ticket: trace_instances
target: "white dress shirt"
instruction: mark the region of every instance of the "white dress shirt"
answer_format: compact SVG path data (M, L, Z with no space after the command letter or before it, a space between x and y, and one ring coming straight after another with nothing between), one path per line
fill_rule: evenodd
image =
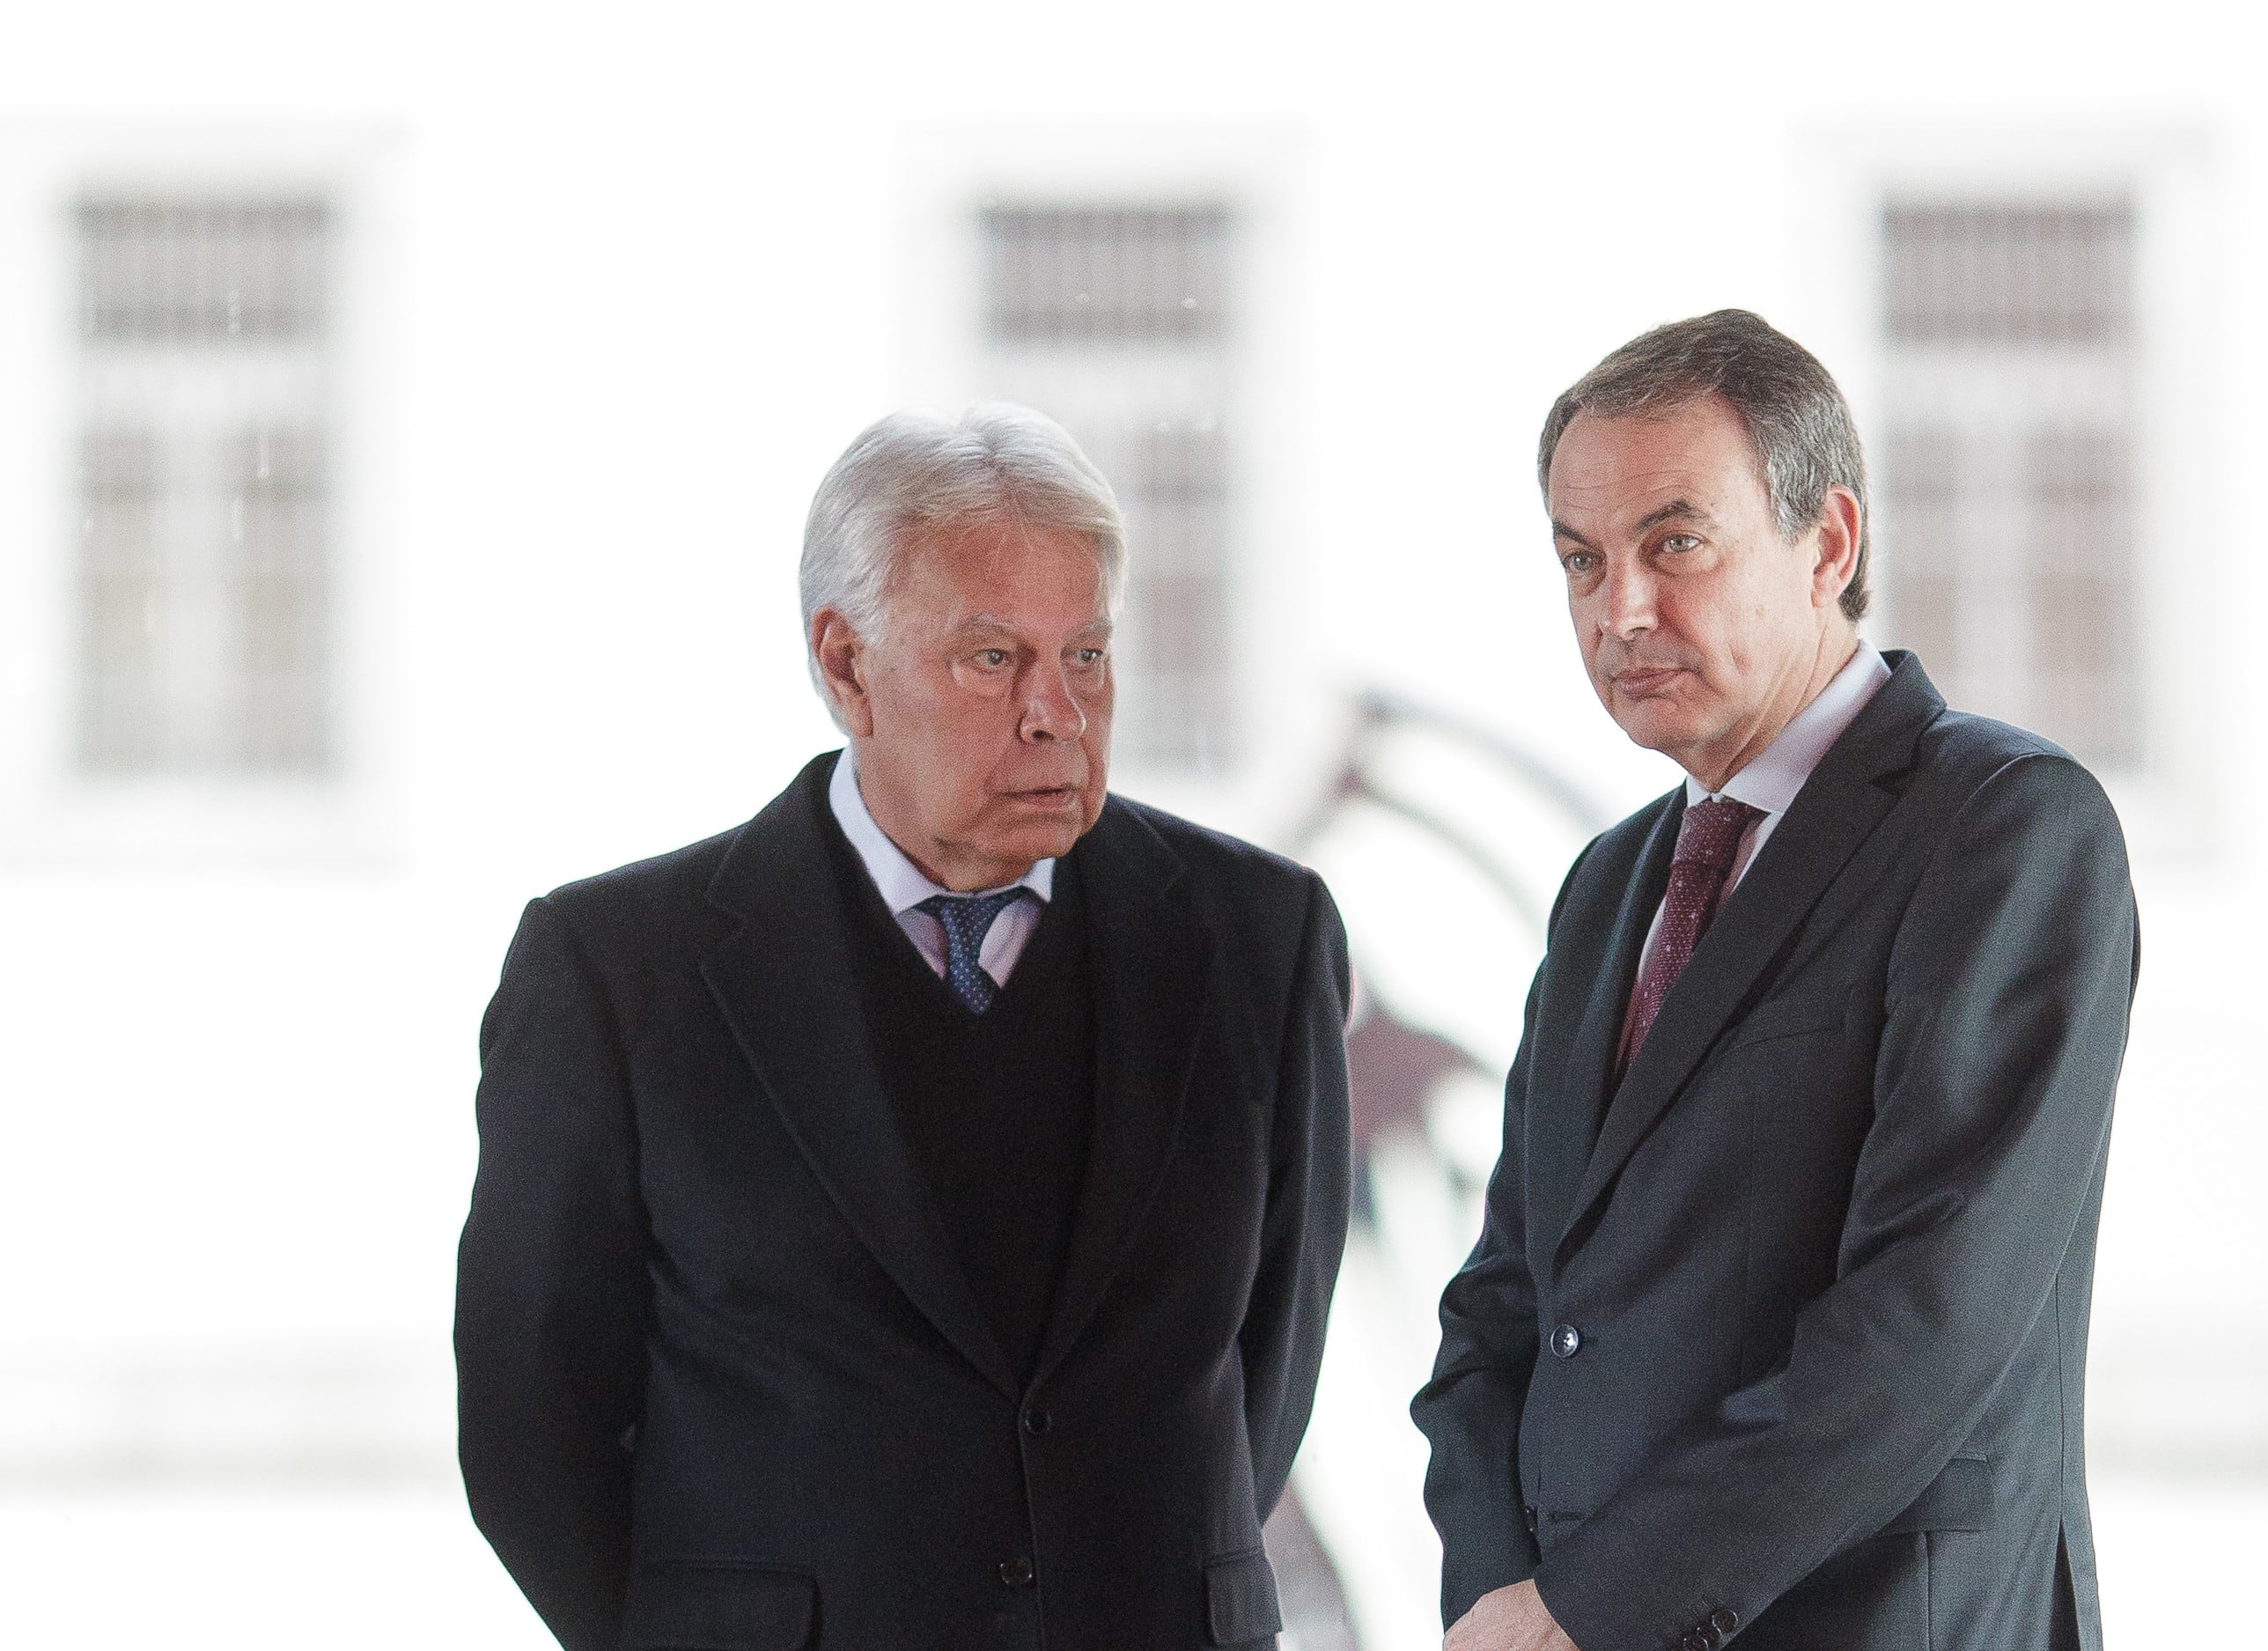
M1751 822L1738 845L1721 902L1729 896L1822 757L1890 676L1891 671L1878 651L1862 638L1852 658L1761 753L1712 794L1689 773L1685 790L1688 807L1713 796L1740 801L1761 811L1762 818ZM1658 906L1646 938L1632 990L1634 998L1657 949L1663 910Z
M835 769L828 792L830 808L893 916L932 969L942 978L946 970L946 943L942 924L930 913L917 909L925 899L954 893L931 881L873 821L858 785L852 751L846 746ZM980 947L978 965L998 985L1004 985L1038 925L1044 903L1051 899L1054 859L1037 860L1021 878L994 889L962 892L984 895L1019 886L1029 889L1036 898L1016 900L997 915Z

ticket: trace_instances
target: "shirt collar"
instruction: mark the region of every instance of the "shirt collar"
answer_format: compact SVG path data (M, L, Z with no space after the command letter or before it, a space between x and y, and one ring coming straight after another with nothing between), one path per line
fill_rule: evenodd
M954 894L924 875L873 820L857 783L853 751L846 745L836 766L828 787L829 807L894 917L936 896ZM969 893L993 893L1017 887L1028 888L1042 902L1051 899L1054 859L1037 860L1021 878L996 888Z
M1892 674L1878 650L1862 639L1852 659L1757 756L1728 780L1717 795L1748 804L1767 814L1785 813L1822 757ZM1689 774L1686 790L1689 807L1712 794Z

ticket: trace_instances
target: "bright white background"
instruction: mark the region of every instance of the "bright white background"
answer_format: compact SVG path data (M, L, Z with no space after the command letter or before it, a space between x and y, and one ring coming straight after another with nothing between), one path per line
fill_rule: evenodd
M1528 456L1550 396L1609 347L1657 321L1739 303L1812 340L1868 405L1851 225L1873 181L1904 165L2012 176L2084 151L2189 203L2150 314L2154 427L2183 431L2146 536L2154 705L2181 736L2120 797L2135 825L2146 962L2103 1226L2094 1371L2105 1610L2121 1647L2195 1644L2253 1622L2244 1562L2268 1537L2268 1206L2257 1191L2268 1124L2252 1043L2263 894L2248 843L2263 755L2248 659L2263 586L2250 456L2263 450L2264 115L2233 8L1983 4L1271 6L1226 4L533 7L474 0L330 6L81 3L11 9L0 29L0 1113L9 1169L0 1239L0 1640L35 1647L536 1645L537 1631L453 1500L446 1357L452 1249L470 1174L474 1029L521 901L560 881L709 834L752 814L828 735L798 657L792 572L809 490L853 432L909 396L948 392L933 299L940 188L1070 153L1129 177L1163 156L1211 153L1266 195L1268 285L1252 295L1267 404L1268 554L1247 667L1269 784L1126 784L1262 837L1286 829L1311 745L1354 689L1383 685L1457 709L1550 756L1619 812L1670 779L1602 719L1574 667ZM64 316L53 305L70 181L87 167L158 176L222 160L335 180L350 209L346 380L352 782L311 814L173 796L95 834L53 760L64 630ZM1425 1644L1430 1557L1410 1500L1422 1448L1398 1411L1428 1357L1422 1296L1392 1256L1351 1262L1388 1306L1344 1319L1317 1428L1374 1466L1376 1519L1329 1529L1374 1651ZM1381 951L1445 961L1444 1009L1509 1046L1520 974L1449 906L1412 914L1379 878L1349 920Z

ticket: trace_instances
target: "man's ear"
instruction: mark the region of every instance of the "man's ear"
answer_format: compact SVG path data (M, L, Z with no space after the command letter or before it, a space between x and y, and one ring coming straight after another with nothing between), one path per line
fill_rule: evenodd
M1816 525L1812 598L1815 608L1837 606L1843 593L1856 576L1862 522L1860 506L1852 490L1836 485L1828 489L1822 501L1820 518Z
M812 657L817 661L822 682L847 732L854 737L870 737L873 731L873 708L865 678L866 647L840 611L830 607L819 609L811 620L808 641Z

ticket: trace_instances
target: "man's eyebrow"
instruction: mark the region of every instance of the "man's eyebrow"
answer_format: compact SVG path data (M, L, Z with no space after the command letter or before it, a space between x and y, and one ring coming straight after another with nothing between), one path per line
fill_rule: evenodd
M1715 527L1714 520L1708 512L1680 497L1670 501L1649 513L1636 523L1633 531L1641 534L1668 520L1681 519L1689 520L1704 526Z
M981 633L1016 633L1017 628L1013 622L1003 617L987 613L980 613L963 619L954 626L951 634L957 636ZM1108 637L1114 633L1115 623L1108 616L1100 616L1082 630L1077 635Z
M1712 527L1717 525L1709 512L1680 497L1660 505L1634 524L1631 533L1641 534L1668 521L1681 520ZM1554 517L1551 523L1554 539L1566 541L1584 549L1596 552L1599 547L1585 535Z

